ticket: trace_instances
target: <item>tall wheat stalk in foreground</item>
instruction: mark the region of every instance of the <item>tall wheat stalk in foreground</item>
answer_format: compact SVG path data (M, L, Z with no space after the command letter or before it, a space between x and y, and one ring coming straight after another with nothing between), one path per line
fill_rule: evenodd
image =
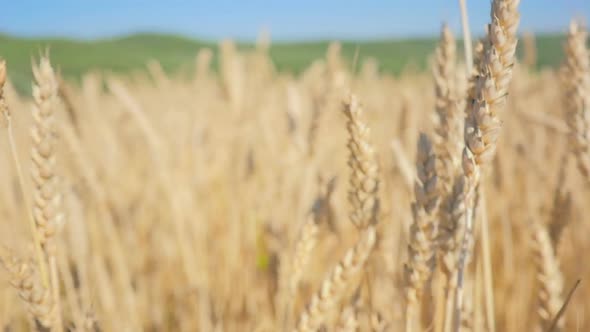
M564 104L566 108L567 116L567 123L570 129L570 144L571 150L577 161L578 168L586 179L590 179L590 76L590 54L586 47L587 33L581 25L574 20L570 25L566 42L564 47L566 56L564 65L562 67L562 82L564 89Z
M471 102L465 123L465 148L463 154L463 171L467 182L465 200L467 209L464 216L465 220L465 234L463 238L461 252L459 256L459 265L457 281L455 320L455 330L459 330L460 315L463 296L462 292L463 276L469 253L469 244L473 239L473 210L475 206L475 194L480 181L482 166L490 164L495 154L498 139L501 129L501 122L498 114L504 108L509 85L511 80L517 42L517 30L520 19L518 9L519 0L496 0L492 2L491 15L491 23L488 29L488 34L479 70L479 76L472 94L469 98Z

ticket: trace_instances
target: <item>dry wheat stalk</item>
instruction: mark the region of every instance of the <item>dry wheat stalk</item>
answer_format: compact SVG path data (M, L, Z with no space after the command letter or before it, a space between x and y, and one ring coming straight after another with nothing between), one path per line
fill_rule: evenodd
M39 66L34 66L33 71L36 82L33 88L34 105L33 110L34 123L31 134L33 142L32 157L32 175L34 184L33 215L38 228L43 249L49 256L55 252L54 238L59 226L62 222L63 216L61 209L61 196L58 189L56 170L55 144L56 136L54 124L54 116L57 93L57 82L48 59L43 57L40 62Z
M439 169L438 174L441 184L441 188L446 193L451 192L453 178L460 168L462 147L461 139L463 132L463 115L458 100L459 92L455 83L456 71L456 43L452 33L447 25L443 25L439 44L435 53L435 60L433 70L433 74L435 85L435 109L437 117L437 123L435 127L436 139L436 151Z
M459 258L459 265L457 281L455 320L456 330L460 321L463 273L469 253L469 244L473 235L473 210L475 206L475 198L476 188L479 184L481 167L491 162L495 154L497 140L501 130L501 121L498 115L505 105L509 84L511 80L517 42L517 30L520 18L518 11L519 0L496 0L492 2L491 20L477 79L470 100L469 110L465 123L465 148L463 154L463 170L467 180L467 189L465 197L467 209L465 216L465 233Z
M0 262L9 273L10 282L26 305L28 310L35 319L45 327L51 329L55 327L56 311L56 307L53 301L50 291L41 284L40 279L36 272L34 265L23 261L14 256L8 249L0 246Z
M372 251L376 241L376 230L374 226L368 226L361 234L361 236L355 246L349 249L341 261L333 268L328 276L323 280L319 290L312 297L305 310L301 314L297 326L294 331L303 332L317 331L326 318L327 313L335 307L345 292L350 286L358 272L360 272L367 261Z
M559 267L559 263L552 245L550 237L545 226L538 223L533 223L533 248L534 260L537 273L537 279L539 286L538 302L539 306L538 311L540 331L547 331L552 323L554 318L560 309L563 303L563 277ZM558 322L554 331L560 331L565 324L563 316Z
M40 274L41 281L44 287L48 288L50 280L47 274L47 266L41 244L39 232L37 231L37 227L29 199L24 193L25 191L25 183L21 165L18 157L16 141L14 137L10 110L4 97L4 85L6 82L6 63L2 60L0 63L0 111L3 115L2 119L7 131L8 140L12 157L17 175L18 181L25 205L30 228L33 238L33 245Z
M570 25L566 44L564 48L566 56L565 63L562 67L562 74L564 90L564 104L566 108L567 116L567 123L570 129L570 142L571 150L577 160L578 167L586 179L590 179L590 148L589 144L590 126L590 55L586 47L587 32L581 25L574 21Z
M350 221L359 229L364 229L377 222L377 215L379 207L379 201L377 196L379 184L378 173L378 166L376 158L376 153L370 142L370 130L365 123L363 117L363 111L356 97L352 93L344 104L344 113L347 119L347 128L349 135L349 139L347 145L349 152L350 186L348 197L351 206Z
M439 209L440 224L437 239L439 250L438 258L441 270L445 277L446 287L445 292L446 304L445 302L444 330L448 332L451 328L454 298L452 296L457 288L457 280L459 265L459 257L461 246L461 242L464 237L465 231L464 217L466 212L465 196L466 190L466 178L462 173L455 178L452 192L443 201Z
M314 248L317 241L317 235L319 231L319 228L313 215L310 215L308 219L303 226L300 236L295 247L294 254L292 260L292 270L290 276L291 276L289 286L289 294L294 297L297 289L298 284L309 260L310 255Z
M49 263L49 277L53 300L56 306L56 329L61 330L59 283L56 260L56 250L55 237L63 222L64 217L61 205L62 199L59 189L58 178L56 172L56 158L55 151L56 130L54 122L58 88L55 75L48 58L45 56L41 58L38 66L33 66L33 73L35 80L33 88L33 116L34 122L31 133L32 142L32 165L31 169L34 186L32 212L38 234L38 239Z
M424 285L431 276L434 262L435 244L438 226L436 222L440 197L440 193L436 168L436 158L431 141L425 134L420 134L416 162L418 181L415 185L415 202L412 206L414 220L410 227L410 237L408 249L408 262L405 270L407 282L406 291L407 306L406 311L406 330L411 331L414 325L414 321L418 314L419 304L422 298L422 293Z
M297 289L302 276L306 268L313 250L316 244L319 228L316 219L316 213L311 212L309 215L300 232L299 238L297 239L293 253L289 260L284 260L283 264L288 264L281 272L281 279L288 284L280 287L286 287L281 292L282 309L283 328L289 325L292 314L292 306L297 296Z
M349 154L348 165L350 170L348 200L351 206L351 211L349 215L350 220L359 232L368 232L368 228L377 224L379 209L379 200L378 193L379 189L378 166L375 149L370 141L370 129L365 123L363 115L363 110L355 96L350 94L344 104L343 111L347 119L347 129L349 136L347 146ZM371 289L369 285L367 293L371 294ZM365 271L365 277L367 277L367 271Z

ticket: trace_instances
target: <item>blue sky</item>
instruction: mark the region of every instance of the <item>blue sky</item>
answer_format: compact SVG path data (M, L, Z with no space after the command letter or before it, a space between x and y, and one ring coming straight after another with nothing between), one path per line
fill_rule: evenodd
M356 0L315 0L278 1L264 0L153 1L107 0L100 1L82 0L52 0L48 1L14 0L4 2L0 11L0 33L23 36L62 36L82 39L108 37L137 32L179 33L191 37L210 39L231 38L252 41L263 27L269 30L274 40L347 39L370 39L390 37L429 36L438 34L441 22L446 21L457 32L460 28L460 14L457 0ZM590 0L521 0L521 31L555 32L564 30L572 16L590 21ZM490 0L468 0L471 27L477 33L481 33L489 17Z

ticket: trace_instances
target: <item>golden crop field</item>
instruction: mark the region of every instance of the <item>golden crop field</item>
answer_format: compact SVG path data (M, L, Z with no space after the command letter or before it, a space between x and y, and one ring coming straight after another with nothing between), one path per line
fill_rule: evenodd
M275 70L264 41L251 51L239 51L230 40L220 43L220 72L211 69L212 50L202 49L195 57L195 72L169 76L156 61L148 64L148 72L124 76L97 71L85 73L79 82L62 80L46 52L35 61L32 95L19 95L9 79L10 63L0 63L0 330L15 331L449 331L589 331L590 271L584 252L590 251L590 194L590 59L583 25L573 22L563 46L566 54L560 69L534 70L534 36L525 37L525 61L515 60L519 18L517 0L493 0L487 37L473 45L473 62L465 61L451 31L443 26L437 51L431 57L431 73L408 72L396 77L378 72L375 61L346 62L337 43L298 76Z

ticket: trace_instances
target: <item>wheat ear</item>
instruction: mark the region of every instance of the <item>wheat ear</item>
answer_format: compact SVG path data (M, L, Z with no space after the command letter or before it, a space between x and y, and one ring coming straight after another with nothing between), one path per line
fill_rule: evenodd
M533 223L533 246L534 260L539 287L538 300L539 307L538 312L541 331L548 331L548 330L561 307L563 302L563 278L551 239L545 226L538 223ZM553 331L560 331L564 325L563 316L557 323Z
M344 104L344 113L347 119L347 128L349 135L349 139L347 145L349 152L349 156L348 163L350 171L350 187L348 195L348 199L351 205L350 221L360 230L368 227L368 226L377 222L377 215L379 207L378 192L379 181L378 178L378 167L375 150L370 142L370 130L365 123L363 117L363 111L356 97L352 93Z
M590 179L590 118L588 113L590 112L590 55L586 47L587 33L581 25L574 21L570 25L566 43L564 48L566 56L564 65L562 67L562 72L564 91L564 102L567 113L567 122L570 132L570 144L572 152L575 156L580 171L587 180Z
M431 141L425 134L421 134L418 143L418 149L416 165L419 182L415 186L415 201L412 206L413 222L410 228L410 237L408 249L408 261L405 272L407 281L406 292L407 307L406 312L406 331L412 331L421 299L424 285L431 276L433 267L435 250L435 242L437 234L437 226L436 222L440 197L436 167L436 158Z
M458 270L457 281L455 319L455 330L459 329L460 316L462 300L462 289L463 275L469 250L469 244L473 236L473 214L475 193L480 180L481 167L491 162L494 156L501 127L499 112L504 108L509 85L511 80L517 42L517 30L520 18L518 11L519 0L493 0L491 11L491 23L488 28L488 35L484 47L483 57L480 64L479 75L475 82L474 95L468 97L471 101L465 123L465 148L463 154L463 171L467 181L465 200L467 209L465 215L465 233L463 238Z
M336 306L348 287L350 287L356 274L360 272L367 261L374 247L376 240L376 231L374 226L368 226L361 235L355 246L349 249L341 261L332 269L330 273L322 282L319 290L312 297L306 308L300 316L297 326L294 331L301 332L316 332L326 318L327 313Z
M56 130L54 122L58 86L54 72L47 57L43 55L38 66L33 65L33 73L35 80L33 87L33 116L34 122L31 133L32 143L32 165L31 169L34 186L32 211L34 220L39 234L38 238L49 263L49 271L50 287L55 304L57 318L56 322L58 330L61 330L59 283L56 259L56 249L55 238L58 230L63 222L62 197L59 191L59 186L56 171L56 157L55 150Z
M0 247L0 262L8 272L11 285L13 286L27 307L28 310L34 318L46 328L51 329L55 327L56 307L53 301L50 291L41 284L35 268L32 264L22 261L16 257L6 248Z
M437 123L435 127L436 139L436 151L439 169L438 174L441 184L441 188L447 193L451 192L453 178L460 168L461 161L463 126L463 115L458 102L458 91L455 83L456 71L456 43L453 35L448 26L443 25L439 44L435 53L435 60L433 68L433 76L435 84L435 109L437 117Z
M282 291L282 303L282 310L283 328L289 326L292 314L292 306L297 296L297 289L302 276L307 266L311 254L316 245L319 228L316 219L315 213L311 212L309 215L300 232L299 238L297 239L291 259L289 263L285 262L282 264L289 264L282 273L286 274L281 277L287 285L281 286L287 288Z
M49 288L49 277L47 273L47 266L43 252L39 235L31 207L30 199L25 194L25 183L21 165L18 157L16 141L14 138L12 123L11 113L4 97L4 85L6 81L6 63L2 60L0 63L0 111L3 116L4 125L6 126L9 145L17 176L23 199L27 212L27 218L29 222L29 226L33 237L33 245L38 266L40 273L40 279L44 288Z
M319 228L312 213L305 223L301 231L300 237L295 247L293 258L293 267L289 287L289 292L291 296L294 296L303 272L309 260L311 253L316 245Z

